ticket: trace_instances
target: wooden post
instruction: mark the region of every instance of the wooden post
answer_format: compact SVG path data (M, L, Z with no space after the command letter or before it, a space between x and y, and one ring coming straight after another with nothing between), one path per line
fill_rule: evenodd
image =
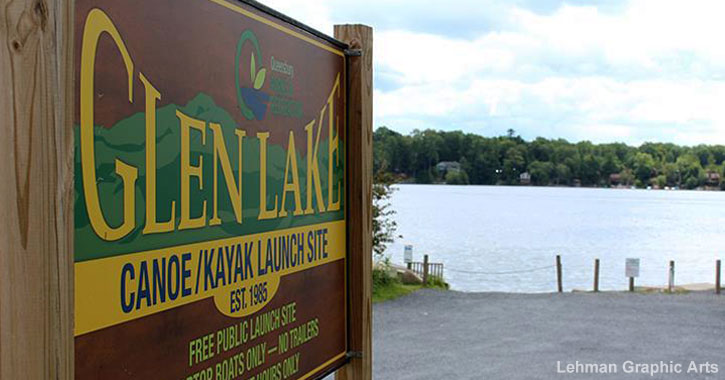
M3 2L0 7L0 126L3 137L0 141L0 208L3 212L0 237L0 379L39 379L70 380L74 378L73 303L73 98L73 23L74 1L17 0Z
M598 292L599 290L599 259L595 259L594 272L594 292Z
M562 271L561 256L557 254L556 259L557 280L557 288L559 293L563 293L562 275Z
M669 267L668 286L668 291L673 294L674 290L675 284L674 285L675 267L675 263L672 259L669 263Z
M334 29L334 37L347 43L351 49L360 51L361 55L348 57L347 88L348 98L347 109L348 133L345 137L348 141L347 162L348 200L347 209L348 215L349 281L349 320L348 349L351 354L349 364L337 371L336 378L346 380L370 380L372 376L372 211L372 96L373 29L364 25L336 25Z
M634 277L630 277L629 280L629 290L630 292L634 292L635 286L635 282Z
M716 263L716 273L715 286L715 290L716 294L720 294L721 292L721 260L717 260Z
M424 255L423 268L423 285L426 286L428 285L429 265L429 259L428 254Z

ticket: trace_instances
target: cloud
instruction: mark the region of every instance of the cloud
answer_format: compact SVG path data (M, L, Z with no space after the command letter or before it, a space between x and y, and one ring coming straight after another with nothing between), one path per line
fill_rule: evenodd
M275 0L280 9L329 33L334 23L361 22L375 26L375 65L374 122L404 132L417 128L457 129L494 136L512 127L529 140L538 136L602 142L619 141L636 144L646 141L668 141L688 144L725 143L725 109L720 103L725 97L725 47L721 47L725 28L720 16L725 12L725 2L718 0L695 0L687 2L667 0L595 1L461 1L452 6L448 3L429 1L338 1L312 0L304 7L281 0Z

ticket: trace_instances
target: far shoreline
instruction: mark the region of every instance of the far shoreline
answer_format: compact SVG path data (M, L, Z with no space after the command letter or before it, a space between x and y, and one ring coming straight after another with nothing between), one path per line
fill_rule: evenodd
M608 187L600 186L581 186L559 185L522 185L500 184L448 184L443 182L431 183L401 182L394 182L393 186L405 185L422 186L436 186L459 187L497 187L520 188L546 188L569 189L596 189L619 190L633 190L656 191L670 191L707 192L711 192L715 193L725 191L717 188L697 188L693 189L679 188L645 188L618 186L612 186Z

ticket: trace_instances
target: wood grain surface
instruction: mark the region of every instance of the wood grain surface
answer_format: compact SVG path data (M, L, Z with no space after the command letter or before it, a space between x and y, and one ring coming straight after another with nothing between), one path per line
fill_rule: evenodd
M351 49L361 49L362 56L349 57L348 80L349 91L348 106L348 199L349 285L350 320L349 325L349 348L353 353L353 358L347 366L336 373L336 379L367 380L372 378L372 209L372 70L373 36L372 28L364 25L335 25L335 38L347 43Z
M74 1L13 0L0 2L0 120L3 136L0 140L0 153L3 163L0 167L0 203L3 214L0 229L0 379L73 379L73 372L72 223L72 169L73 147L71 120L73 106L72 55L72 25Z

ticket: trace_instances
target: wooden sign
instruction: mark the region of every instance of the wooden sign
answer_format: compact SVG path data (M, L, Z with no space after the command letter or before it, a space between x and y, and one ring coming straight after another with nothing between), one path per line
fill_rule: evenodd
M74 245L75 293L75 373L77 379L299 379L317 376L343 365L348 347L346 283L347 236L346 201L346 70L345 45L312 33L246 3L222 0L97 1L77 0L75 10L76 113L74 127L75 149Z

